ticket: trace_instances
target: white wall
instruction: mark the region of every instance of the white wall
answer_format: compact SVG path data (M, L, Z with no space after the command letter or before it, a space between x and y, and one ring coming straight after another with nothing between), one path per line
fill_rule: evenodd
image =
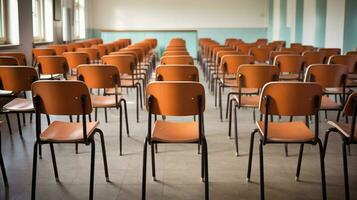
M310 45L314 45L315 43L315 35L316 15L316 0L304 0L304 4L303 23L303 33L302 40L303 44Z
M207 0L203 1L195 0L88 0L92 11L90 17L90 28L103 29L181 29L204 28L222 28L257 27L267 27L267 19L266 0Z
M344 29L345 9L345 0L327 0L326 26L325 45L327 47L332 47L343 48Z
M273 3L273 40L279 40L280 38L280 0L274 0Z

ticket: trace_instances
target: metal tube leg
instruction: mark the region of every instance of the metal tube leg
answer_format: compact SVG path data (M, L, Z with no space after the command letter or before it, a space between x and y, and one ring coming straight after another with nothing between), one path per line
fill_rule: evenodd
M16 113L18 125L19 134L22 136L22 129L21 125L20 114L18 113Z
M42 159L42 144L38 144L39 152L39 159Z
M50 143L50 147L52 160L54 171L54 173L56 181L59 181L58 174L57 166L56 161L55 153L54 151L54 147L52 143Z
M288 157L289 156L288 151L288 144L286 142L284 145L285 152L285 156Z
M142 182L142 200L145 200L146 198L146 173L147 157L147 144L148 142L146 137L144 144L143 151L143 161Z
M105 120L106 124L108 121L107 112L107 108L104 108Z
M320 139L318 139L317 142L319 146L320 159L321 175L322 191L323 200L326 200L327 199L326 190L326 185L325 170L324 157L323 152L323 148L322 143Z
M72 115L69 115L70 122L73 122L73 119Z
M138 87L140 98L140 106L141 110L143 107L143 103L142 98L143 98L141 89L141 85L139 84L138 83Z
M22 113L23 124L25 125L26 123L26 118L25 113Z
M220 85L219 90L219 97L218 95L219 101L219 106L220 118L221 122L223 122L222 109L222 88Z
M121 157L122 153L122 108L120 105L119 110L119 117L120 115L119 124L119 153Z
M256 129L251 133L250 144L249 153L248 164L248 168L246 180L248 183L250 180L251 173L252 163L253 151L254 143L254 139L255 135L258 130Z
M234 99L231 99L230 101L229 116L229 121L228 126L229 124L228 131L228 137L230 140L231 136L231 129L232 119L232 115L233 103Z
M205 175L205 200L208 200L209 198L209 183L208 166L208 151L207 142L205 138L203 138L204 152L205 158L204 167L205 171L204 169Z
M348 155L351 156L351 150L350 145L347 145Z
M136 110L137 124L139 121L139 90L140 90L137 86L136 89Z
M263 200L265 199L264 184L264 166L263 149L263 141L260 140L259 151L260 172L260 199Z
M31 199L34 200L35 200L36 192L36 181L37 165L37 149L38 143L36 140L34 144L33 159L33 165L32 178L31 195Z
M225 118L227 119L228 118L228 114L229 108L231 105L230 96L233 94L229 93L228 93L227 97L226 108Z
M125 116L126 126L127 136L129 136L129 130L128 117L127 108L127 104L125 100L122 101L124 106Z
M7 188L8 185L8 181L6 173L4 164L1 150L1 132L0 135L0 166L3 178L4 184Z
M51 123L50 117L47 113L46 116L46 117L48 125L52 124Z
M299 155L298 160L296 175L295 180L298 181L299 181L300 172L301 168L302 159L304 147L304 144L301 144L300 147Z
M5 113L6 121L7 121L8 129L11 136L12 134L12 130L10 121L8 113Z
M342 144L343 161L344 178L345 192L345 199L348 200L350 199L349 186L348 168L348 167L346 147L347 145L344 141Z
M154 143L151 143L151 151L152 167L152 177L153 181L156 181L156 177L155 162L155 156L154 147Z
M99 129L97 129L98 132L100 136L101 141L102 153L103 158L104 170L107 183L108 181L109 183L109 177L108 168L107 161L106 150L104 136L103 132Z
M78 143L76 143L75 146L75 153L78 154Z
M238 156L239 156L238 141L238 132L237 128L238 130L237 125L238 127L237 122L237 108L235 105L234 110L234 123L235 139L235 146L236 150L235 155Z
M95 121L97 121L98 109L99 108L95 108Z
M91 141L91 159L90 176L90 187L89 196L89 200L93 200L94 181L94 177L95 163L95 141L93 138Z
M327 146L328 142L329 134L333 131L330 129L326 132L324 142L323 155L325 158Z

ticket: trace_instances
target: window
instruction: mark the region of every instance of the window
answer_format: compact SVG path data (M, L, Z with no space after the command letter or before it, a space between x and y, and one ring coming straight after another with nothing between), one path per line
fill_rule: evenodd
M44 4L43 0L32 0L32 7L33 25L33 33L34 41L44 41L44 30L45 26L44 19Z
M3 44L6 42L6 18L5 7L4 3L5 5L5 0L0 0L0 43Z
M85 0L74 0L74 32L73 30L74 39L81 39L85 38Z

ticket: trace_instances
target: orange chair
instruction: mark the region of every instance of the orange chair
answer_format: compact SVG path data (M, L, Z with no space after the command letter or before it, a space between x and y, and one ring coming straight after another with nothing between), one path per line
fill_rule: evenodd
M186 46L186 44L185 40L184 40L180 38L172 38L169 43L168 46Z
M26 66L27 64L26 58L24 53L20 52L0 52L0 56L6 56L15 57L17 60L18 61L18 65L22 66Z
M12 91L11 97L16 97L2 107L1 113L4 113L6 117L7 123L9 129L9 133L12 134L11 126L10 121L7 115L11 113L16 113L17 116L18 128L20 135L22 135L22 131L20 118L19 113L33 113L34 111L33 102L29 99L26 98L26 93L24 92L31 90L31 85L34 81L38 80L38 76L36 70L32 67L18 66L14 66L10 67L9 66L5 67L0 67L0 78L2 90Z
M180 55L178 56L165 56L161 57L160 63L161 65L174 64L181 64L192 65L194 64L193 59L191 56Z
M121 88L135 88L136 90L136 110L137 122L139 122L139 103L140 101L140 106L142 109L142 89L145 87L139 82L143 81L138 76L136 73L135 68L135 59L133 56L129 55L107 55L102 57L102 60L103 64L107 64L116 66L118 68L120 75L121 85L120 83ZM106 92L108 94L113 92Z
M40 78L43 79L57 79L61 78L55 76L59 74L62 75L66 80L67 78L67 74L69 70L66 58L63 56L40 56L36 59L38 60L39 74ZM43 77L40 76L42 75Z
M18 59L17 61L16 57L8 56L0 56L0 66L18 66L19 64Z
M268 39L266 38L258 38L255 43L260 46L262 45L266 45L268 43Z
M199 82L199 73L197 68L193 65L160 65L155 69L156 79L158 81L194 81Z
M297 54L296 52L292 51L271 51L269 57L269 64L273 64L276 56L280 55L284 55L288 54L292 55L290 54Z
M247 181L250 181L252 162L254 138L255 134L259 133L260 139L259 152L260 174L260 198L265 199L264 184L264 170L263 149L264 145L273 144L291 143L300 144L300 150L296 175L296 180L299 180L301 164L304 146L306 144L318 145L320 154L321 181L322 189L322 199L327 199L326 194L325 165L324 167L323 148L322 143L318 136L319 134L319 111L321 96L323 92L321 86L315 83L287 82L273 82L265 85L261 94L259 106L260 111L264 116L263 121L257 121L256 124L257 128L252 132L251 136L249 153ZM314 132L303 121L279 122L272 122L269 120L269 116L314 116L315 120L315 127Z
M94 64L95 63L99 63L100 60L99 53L98 49L94 48L79 48L75 51L79 52L83 52L88 54L90 61L90 63Z
M341 49L339 48L322 48L318 49L318 52L324 52L326 57L325 63L327 63L330 57L330 56L335 55L340 55L341 53Z
M6 172L4 163L2 155L1 146L1 132L0 135L0 168L2 173L3 179L3 180L5 187L8 187L8 181ZM1 121L0 123L1 125Z
M77 81L38 81L32 84L32 92L36 115L36 140L34 145L33 160L32 186L31 199L35 200L36 190L37 158L37 150L39 145L49 144L50 148L56 181L59 181L54 148L53 144L64 143L68 144L69 143L91 145L90 190L88 199L93 200L94 176L95 154L95 143L94 136L97 132L100 136L102 149L105 175L107 182L109 181L108 171L105 147L104 136L102 131L98 128L99 122L87 122L86 116L92 112L92 107L91 100L88 88L83 82ZM82 122L72 123L74 122L54 121L43 131L41 129L41 114L56 115L82 115Z
M304 72L305 60L304 56L298 55L279 55L275 57L274 64L275 66L279 67L280 73L281 73L279 79L282 80L295 80L297 81L302 80L303 74Z
M215 102L217 98L217 89L218 91L218 102L220 113L220 120L223 121L222 112L222 91L226 88L233 88L231 87L237 88L236 73L239 66L243 64L254 64L254 58L253 56L243 55L226 55L221 58L220 70L222 74L219 78L218 87L215 91Z
M327 119L326 111L331 110L338 111L337 117L337 121L339 121L340 115L340 111L342 110L346 97L346 82L348 71L347 67L343 65L335 64L313 64L308 67L305 75L304 82L314 82L319 84L326 92L328 88L336 88L342 92L337 92L340 96L340 104L334 101L325 95L322 96L320 110L325 110L325 118ZM331 91L326 94L333 94Z
M48 45L48 48L54 49L56 53L56 55L63 55L64 52L67 52L67 45L59 44L54 44L52 45Z
M345 54L347 55L357 55L357 51L350 51Z
M329 134L332 132L338 133L341 136L342 140L342 153L343 163L344 179L345 195L345 199L348 200L350 199L349 185L348 164L346 147L350 147L351 144L357 144L356 126L356 122L357 104L356 105L357 99L357 94L355 91L354 93L350 95L343 109L343 115L350 117L352 117L352 121L350 125L348 122L342 123L344 122L332 121L328 121L329 126L331 126L326 133L324 143L324 157L326 157L326 151L328 142Z
M32 64L34 67L38 64L37 61L37 57L39 56L52 55L56 55L56 53L54 49L50 48L33 48L32 51Z
M183 55L188 55L190 54L186 51L165 51L163 54L163 56L168 56Z
M107 113L107 108L114 108L119 109L120 118L119 123L119 145L120 155L122 155L122 113L124 107L126 124L127 135L129 136L129 130L127 112L127 107L126 100L121 96L119 92L120 82L120 77L119 72L116 66L110 65L82 65L78 66L77 74L78 80L82 81L86 84L88 88L93 89L98 89L102 88L105 89L114 88L114 95L103 95L103 96L91 94L91 99L93 108L95 108L95 121L97 121L97 112L98 108L105 108L105 114ZM107 115L105 115L105 121L107 122Z
M307 67L311 65L312 64L321 64L325 63L326 57L326 53L324 52L303 52L303 54L302 54L305 58L305 66Z
M81 65L82 64L90 64L90 61L89 56L87 53L79 52L66 52L62 55L66 58L70 73L70 76L76 75L75 74L77 66ZM71 79L75 79L77 78L71 77L67 77Z
M146 177L147 155L147 144L151 145L152 171L153 180L156 180L155 161L154 145L160 143L164 143L168 144L173 143L193 143L202 145L201 173L201 177L205 184L205 199L209 199L208 161L207 144L204 132L204 120L203 115L205 108L205 92L202 84L195 82L183 82L170 81L166 82L154 82L149 84L146 90L147 98L146 108L149 114L148 119L148 133L144 143L143 158L142 194L142 199L146 199ZM198 115L198 122L194 121L185 122L167 121L157 120L152 125L152 115L175 116L187 116Z
M232 114L232 110L234 107L234 122L235 138L236 156L239 156L238 141L237 114L237 109L242 107L249 108L253 108L253 120L255 121L256 117L255 116L255 109L259 107L259 93L251 95L244 94L243 89L258 89L259 92L266 83L273 81L277 81L279 77L279 68L275 66L271 65L263 64L244 64L239 66L237 71L236 80L238 88L238 93L234 95L229 104L229 127L228 136L230 139L231 135Z
M253 56L256 63L268 63L269 61L270 50L269 48L259 47L253 47L252 49L251 47L250 55L252 55Z
M328 61L328 64L341 64L346 66L348 70L348 76L347 83L347 87L356 87L357 71L357 56L355 55L333 55L332 57L331 55Z

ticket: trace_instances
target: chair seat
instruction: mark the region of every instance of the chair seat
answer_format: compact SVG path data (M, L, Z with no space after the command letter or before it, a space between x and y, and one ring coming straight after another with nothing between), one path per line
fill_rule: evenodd
M341 87L337 88L325 88L325 91L323 91L327 94L343 94L343 88L339 88ZM345 89L347 94L348 90L348 89Z
M351 137L351 124L339 122L332 121L328 121L328 124L334 127L335 128L342 134L346 137L349 138ZM354 141L357 141L357 130L356 128L354 135Z
M332 109L336 110L341 108L341 106L333 100L326 96L322 96L320 109L323 110L327 110Z
M252 107L256 108L260 106L259 105L260 97L256 95L249 96L243 95L242 95L240 100L241 100L239 103L239 95L234 95L234 99L238 102L240 106L247 107Z
M184 143L197 142L199 139L199 133L198 122L173 122L167 121L157 120L154 125L152 135L152 139L153 141L170 143Z
M34 108L33 103L31 99L20 98L16 98L14 99L5 105L3 106L3 110L8 111L19 112L34 111Z
M304 122L300 121L295 121L297 122L269 122L268 125L268 134L267 138L269 141L282 142L307 142L312 141L316 138L315 137L314 133L308 128ZM261 134L264 135L264 122L262 121L257 121L256 124Z
M132 79L121 79L121 87L130 87L134 86L138 83L140 83L139 80L135 79L134 78L134 82Z
M116 107L117 103L114 95L106 96L91 95L91 99L93 107L96 108L101 108ZM122 96L118 95L118 104L121 99L121 97Z
M41 141L52 142L82 142L84 141L83 134L83 124L81 123L76 123L57 121L53 121L40 135L40 137ZM87 137L90 137L94 132L94 131L99 124L99 122L88 122L87 125Z
M238 87L238 84L236 78L225 78L224 81L221 77L220 82L225 84L223 85L226 87Z
M299 80L300 76L299 78L299 74L296 74L290 73L288 74L281 74L279 77L280 80Z
M258 94L259 90L256 88L243 88L241 89L242 93L243 94ZM233 87L229 89L231 90L231 92L235 93L239 93L239 88L237 87Z

